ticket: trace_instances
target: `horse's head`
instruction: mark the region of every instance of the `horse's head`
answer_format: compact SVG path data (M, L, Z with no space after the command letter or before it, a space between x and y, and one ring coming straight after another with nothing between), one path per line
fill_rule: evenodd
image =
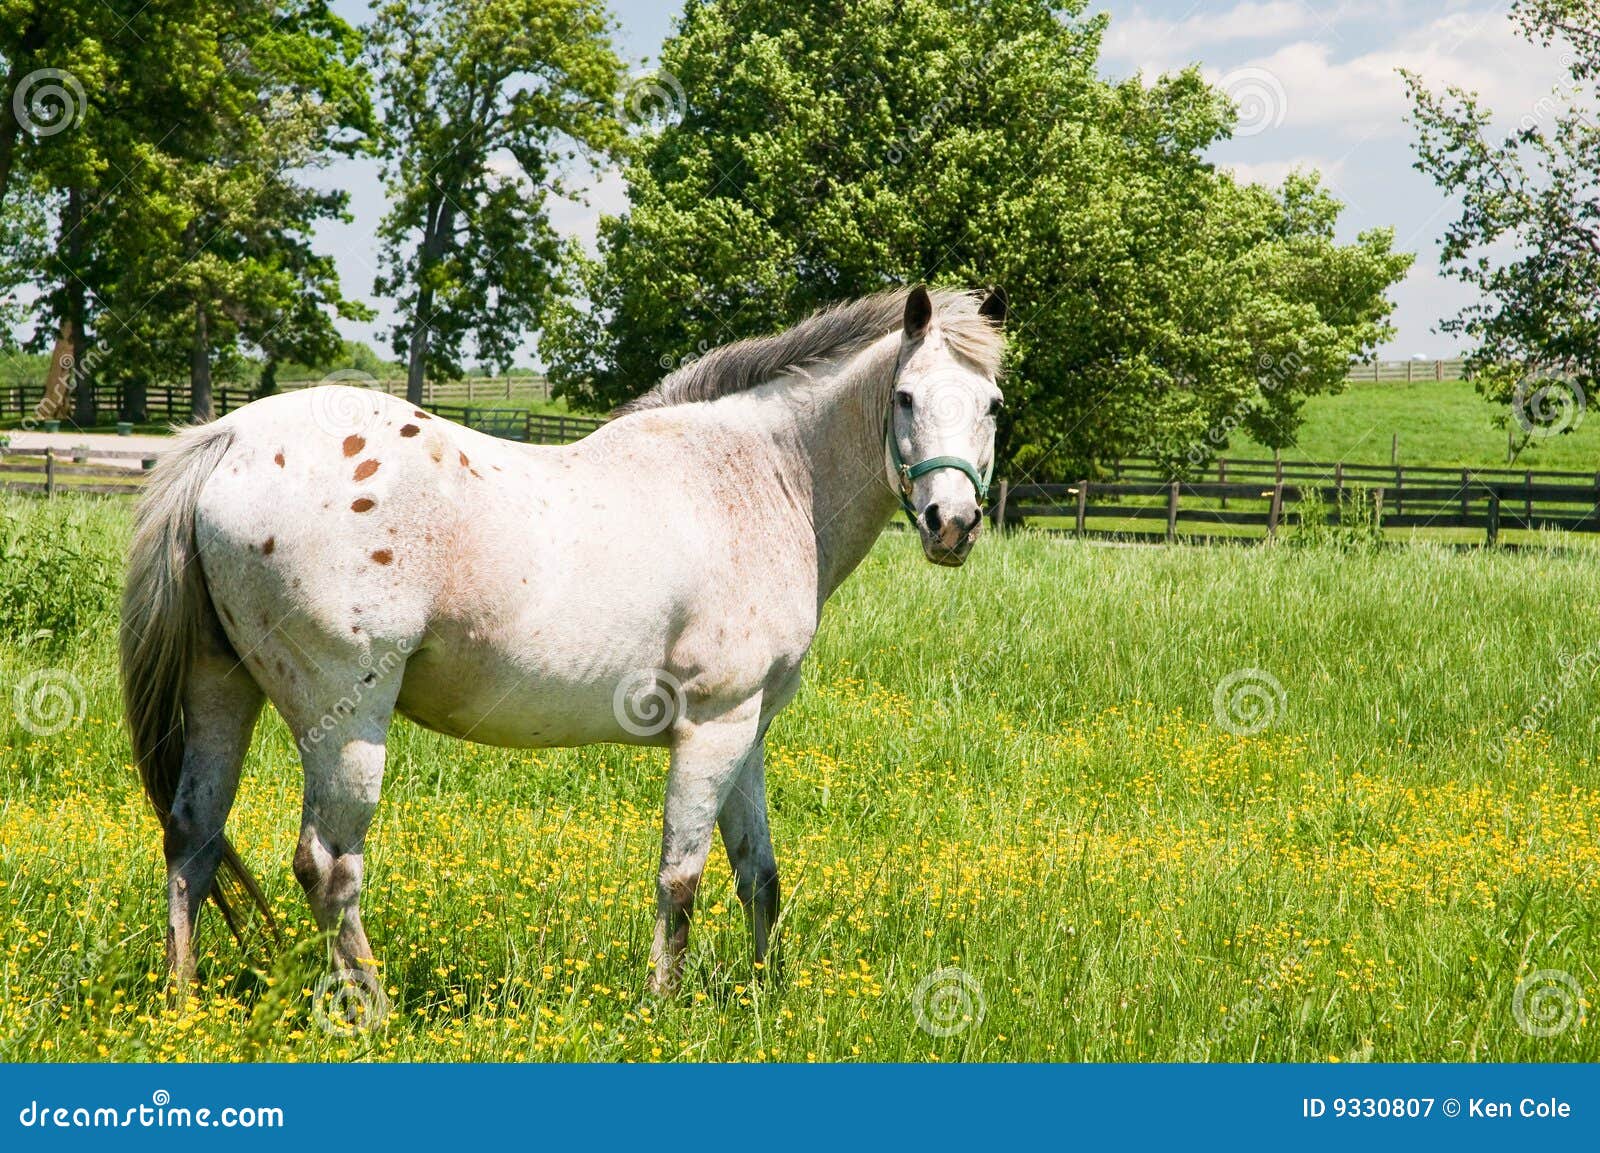
M993 371L981 368L942 327L927 289L917 286L907 298L900 354L885 434L886 467L904 509L918 530L926 557L935 564L961 566L981 530L985 497L994 465L995 427L1003 399ZM996 290L983 302L978 314L991 325L1003 324L1006 308L1004 295Z

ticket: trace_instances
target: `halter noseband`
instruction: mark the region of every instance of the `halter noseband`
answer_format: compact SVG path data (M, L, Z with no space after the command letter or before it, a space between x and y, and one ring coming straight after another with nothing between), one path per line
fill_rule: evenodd
M949 455L930 457L910 466L905 463L899 451L893 427L893 413L892 408L885 422L885 444L887 456L897 480L896 491L903 509L912 527L917 528L917 515L911 500L913 481L939 469L955 469L965 474L972 481L980 506L986 500L994 465L992 456L988 467L981 475L973 464L964 458Z

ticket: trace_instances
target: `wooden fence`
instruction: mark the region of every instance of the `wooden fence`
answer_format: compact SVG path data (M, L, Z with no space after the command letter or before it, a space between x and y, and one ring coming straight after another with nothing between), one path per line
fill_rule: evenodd
M1600 473L1490 469L1483 470L1247 460L1217 460L1217 480L1172 479L1152 460L1120 462L1111 480L1081 480L1074 484L996 483L991 515L1000 530L1035 520L1041 528L1138 541L1176 541L1181 525L1213 529L1232 539L1275 539L1284 525L1318 515L1335 523L1346 516L1376 529L1476 529L1492 545L1509 529L1600 532ZM97 449L88 450L0 449L0 488L53 495L64 490L118 496L135 492L154 460L147 452ZM439 415L490 434L535 444L566 443L589 434L605 422L599 419L448 405L433 408Z
M489 406L493 401L549 401L551 384L541 376L504 376L424 383L424 406L456 404ZM151 421L188 420L192 411L189 386L185 383L154 386L146 388L142 414L130 411L134 404L121 385L92 387L97 418L108 423L120 420ZM43 384L16 384L0 387L0 418L24 418L36 412L44 394ZM344 383L403 396L407 388L404 379L373 380L362 376L343 379L279 382L280 393L327 383ZM257 399L255 392L248 388L220 386L212 391L215 415L224 415Z
M428 405L429 410L447 419L490 435L532 444L564 444L580 439L606 423L602 418L536 413L521 410L447 405Z
M51 449L20 449L0 448L0 488L10 491L37 493L52 497L63 491L100 495L131 495L140 491L145 471L154 466L155 460L150 454L136 451L94 449L89 454ZM125 463L100 463L109 460Z
M1345 378L1351 381L1382 382L1452 381L1465 379L1464 362L1460 357L1437 360L1382 360L1364 364L1353 365Z
M1290 519L1302 524L1312 515L1336 523L1347 517L1378 532L1388 529L1461 529L1481 531L1491 545L1508 529L1600 532L1600 473L1514 471L1250 461L1217 461L1217 480L1184 480L1163 476L1151 461L1122 463L1112 481L1081 480L1073 484L999 484L992 514L998 526L1017 525L1031 518L1050 521L1046 528L1071 526L1069 532L1134 540L1177 540L1180 525L1206 526L1230 538L1274 539Z

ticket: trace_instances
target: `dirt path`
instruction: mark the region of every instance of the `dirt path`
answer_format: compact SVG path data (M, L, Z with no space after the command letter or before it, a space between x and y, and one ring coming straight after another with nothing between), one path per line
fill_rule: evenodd
M142 435L122 436L106 433L68 432L49 433L17 430L9 433L12 449L36 451L51 447L64 455L79 446L90 446L89 462L124 467L137 472L141 467L141 457L155 457L171 443L171 437L156 435ZM138 455L124 456L99 455L107 453L129 453Z

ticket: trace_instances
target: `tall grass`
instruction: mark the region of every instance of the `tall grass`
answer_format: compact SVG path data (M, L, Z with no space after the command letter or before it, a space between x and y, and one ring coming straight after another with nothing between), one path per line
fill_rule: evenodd
M615 747L535 752L472 747L396 722L382 807L369 842L366 913L388 1006L380 1026L352 1037L325 1030L316 1011L319 944L289 866L298 820L299 775L288 733L270 710L259 730L231 827L287 926L283 946L237 948L211 914L202 929L204 996L169 1008L161 972L164 913L158 836L126 760L108 629L90 626L64 647L0 644L0 1048L11 1059L489 1059L1592 1060L1600 1056L1595 1026L1551 1015L1571 989L1599 989L1600 796L1595 788L1599 560L1591 553L1296 549L1112 549L1033 537L985 542L957 573L928 567L906 537L889 535L829 607L799 697L771 731L768 773L785 898L784 981L756 981L727 866L716 856L701 893L683 998L664 1005L643 998L665 756ZM41 737L11 707L17 687L46 671L79 695L78 723ZM93 517L107 541L121 538L121 509L58 502L28 516Z

